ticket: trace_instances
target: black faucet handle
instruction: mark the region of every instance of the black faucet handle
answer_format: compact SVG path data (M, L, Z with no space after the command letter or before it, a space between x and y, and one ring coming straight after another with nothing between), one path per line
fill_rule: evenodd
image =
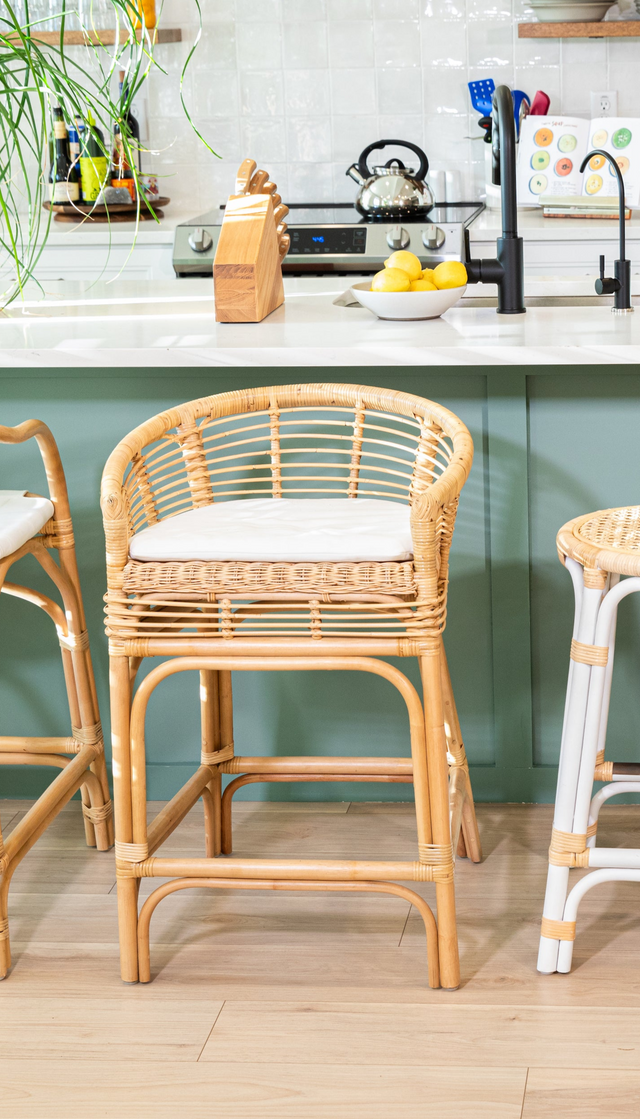
M618 279L610 277L605 277L605 256L600 254L600 273L599 277L595 282L595 290L598 295L608 295L615 294L619 289L621 285Z

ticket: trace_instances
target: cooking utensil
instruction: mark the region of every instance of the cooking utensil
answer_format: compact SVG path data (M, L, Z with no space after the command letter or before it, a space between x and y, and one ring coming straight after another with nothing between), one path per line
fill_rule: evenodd
M468 83L473 107L479 112L482 117L490 117L492 110L492 101L495 90L495 81L491 78L469 82Z
M413 216L425 216L434 205L434 198L430 187L425 181L429 166L427 155L416 145L406 141L386 139L371 144L363 150L358 160L346 172L360 187L355 204L358 211L366 217L399 218L408 213ZM370 169L367 161L371 152L383 149L388 146L403 147L415 153L419 159L419 165L416 171L405 166L401 159L393 158L383 165L377 165Z
M514 116L516 128L516 138L519 139L521 121L530 113L530 99L522 90L512 90L512 96L514 104Z
M548 95L542 91L538 90L535 95L530 107L530 115L546 115L550 105L550 99Z

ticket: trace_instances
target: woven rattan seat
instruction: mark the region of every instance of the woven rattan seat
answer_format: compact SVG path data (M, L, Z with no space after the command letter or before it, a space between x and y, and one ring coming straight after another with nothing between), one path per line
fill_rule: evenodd
M560 556L574 559L586 569L597 570L632 576L640 576L640 505L609 509L587 514L571 520L560 529L556 539Z
M271 594L333 595L337 597L349 594L388 594L414 597L416 591L415 570L412 562L313 563L257 562L228 561L224 562L205 561L168 562L156 563L131 560L125 567L123 589L128 594L166 593L241 596Z

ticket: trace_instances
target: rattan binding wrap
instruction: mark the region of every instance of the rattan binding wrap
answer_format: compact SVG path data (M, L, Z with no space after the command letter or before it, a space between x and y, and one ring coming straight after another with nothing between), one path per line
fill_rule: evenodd
M541 935L550 939L559 940L574 941L576 933L576 922L562 921L554 921L543 917L541 924Z
M591 666L605 667L608 660L608 646L599 646L583 643L573 639L571 643L570 657L574 662L581 663Z

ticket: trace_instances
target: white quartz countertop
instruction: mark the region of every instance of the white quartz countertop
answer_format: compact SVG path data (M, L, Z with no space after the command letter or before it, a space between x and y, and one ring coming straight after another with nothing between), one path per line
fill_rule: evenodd
M0 368L104 368L212 366L253 367L510 366L640 364L640 312L616 317L605 302L587 306L531 306L523 316L499 316L491 306L470 307L465 299L439 319L410 322L380 321L364 308L334 306L334 300L349 284L344 277L285 279L286 303L259 324L216 324L211 280L192 279L85 285L60 283L47 285L46 296L13 303L0 318ZM593 280L538 279L526 283L527 298L592 295ZM483 295L482 286L467 288L468 297Z

